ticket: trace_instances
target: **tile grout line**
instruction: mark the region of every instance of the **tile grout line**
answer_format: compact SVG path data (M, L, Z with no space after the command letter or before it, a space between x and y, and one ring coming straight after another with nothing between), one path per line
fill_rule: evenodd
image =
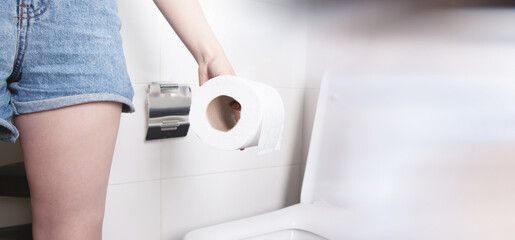
M184 179L191 178L208 176L212 176L226 174L237 173L248 172L258 170L262 170L278 168L295 167L301 166L303 164L301 163L296 163L294 164L282 165L266 167L255 168L238 170L227 171L210 173L181 176L171 177L161 178L161 181L164 180Z
M119 186L131 184L146 183L157 182L161 180L159 179L149 179L145 180L137 181L124 182L118 183L108 184L108 186Z
M161 140L159 140L159 177L160 175L159 182L159 204L160 202L159 211L159 219L160 227L159 225L160 230L159 232L160 234L159 239L162 240L163 238L163 218L162 187L162 145L163 145ZM163 47L163 23L164 22L160 21L159 40L159 62L158 60L159 66L159 81L162 81L162 69L163 65L162 63L163 53L162 55Z
M159 185L159 199L160 205L159 212L160 232L160 239L163 240L163 189L162 170L162 145L163 145L161 140L159 144L160 145L159 150L159 170L160 174Z
M314 87L280 87L270 86L276 89L293 90L317 90L320 88ZM147 85L150 83L146 82L132 82L133 85Z
M136 181L125 182L108 184L108 186L119 186L131 184L145 183L156 182L160 182L160 185L161 184L163 180L181 179L208 176L227 174L233 173L246 172L257 170L262 170L278 168L295 167L301 166L306 163L299 162L301 163L298 163L273 166L265 167L253 168L238 170L225 171L209 173L189 175L172 177L161 177L158 179L151 179ZM161 156L160 158L160 166L161 164ZM160 143L160 147L161 149L161 145ZM161 176L161 172L160 170L160 174Z
M159 66L158 70L159 74L158 77L160 82L162 82L162 60L163 56L162 52L163 48L163 25L162 21L160 21L159 36L158 35L159 39L159 58L158 62Z

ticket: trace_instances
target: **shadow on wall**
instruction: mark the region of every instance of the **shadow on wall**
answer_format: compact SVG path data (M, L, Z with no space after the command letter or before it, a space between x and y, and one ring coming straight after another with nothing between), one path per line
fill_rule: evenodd
M19 142L13 144L0 141L0 167L5 165L23 161L21 150L21 148Z
M19 143L14 144L10 143L0 142L0 229L0 239L14 239L19 240L32 239L31 224L31 215L29 194L29 190L27 180L23 163L23 159Z

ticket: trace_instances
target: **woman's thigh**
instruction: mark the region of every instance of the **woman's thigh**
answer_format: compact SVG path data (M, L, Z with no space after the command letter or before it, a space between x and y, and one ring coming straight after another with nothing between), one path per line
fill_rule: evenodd
M112 102L96 102L40 112L20 115L15 118L15 122L20 132L20 137L30 189L32 205L34 233L37 239L72 239L100 239L106 192L111 163L118 129L121 111L121 104Z

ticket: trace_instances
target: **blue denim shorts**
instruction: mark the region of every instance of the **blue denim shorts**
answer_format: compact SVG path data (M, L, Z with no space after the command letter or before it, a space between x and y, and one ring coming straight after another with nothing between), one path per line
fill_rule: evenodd
M54 109L89 102L110 101L123 103L123 112L133 112L134 108L132 103L133 91L127 72L122 47L120 32L121 23L117 13L117 0L3 0L0 6L0 140L14 142L18 136L18 131L12 123L12 116Z

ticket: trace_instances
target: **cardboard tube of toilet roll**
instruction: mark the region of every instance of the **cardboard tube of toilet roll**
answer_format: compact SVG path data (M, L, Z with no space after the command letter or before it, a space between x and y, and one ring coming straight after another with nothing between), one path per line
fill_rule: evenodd
M284 106L281 98L276 89L262 83L243 79L233 76L220 76L210 80L194 92L190 113L190 122L192 130L205 142L219 149L226 150L235 150L257 146L259 154L279 150L282 136L284 121ZM234 116L235 111L230 105L235 101L241 105L240 120L236 121Z

